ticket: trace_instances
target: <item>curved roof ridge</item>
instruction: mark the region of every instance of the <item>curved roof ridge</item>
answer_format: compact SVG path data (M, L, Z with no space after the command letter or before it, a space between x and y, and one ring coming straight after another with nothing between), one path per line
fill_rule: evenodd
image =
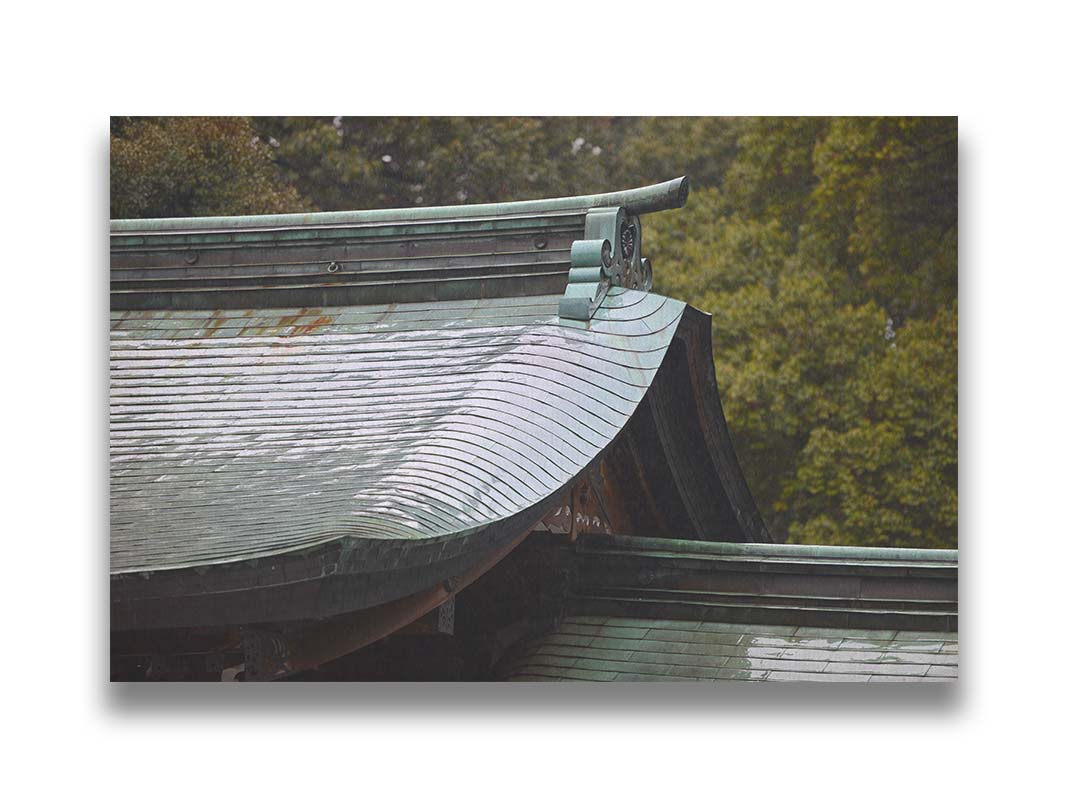
M495 203L429 207L261 215L111 220L111 234L133 234L179 232L196 232L256 228L294 228L400 222L438 221L484 217L500 217L561 212L585 212L592 208L617 206L638 214L683 207L687 199L690 183L686 175L672 180L648 186L614 192L569 197Z

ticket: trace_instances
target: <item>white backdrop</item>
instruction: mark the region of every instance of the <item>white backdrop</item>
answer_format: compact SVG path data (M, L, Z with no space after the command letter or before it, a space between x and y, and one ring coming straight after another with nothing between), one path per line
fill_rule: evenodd
M4 301L10 315L4 339L5 458L3 691L5 784L12 796L203 797L612 797L914 797L974 794L1044 795L1057 785L1063 712L1064 436L1062 426L1065 316L1063 27L1049 5L1019 1L1007 7L923 2L730 4L662 2L489 4L211 3L194 1L170 5L125 2L9 7L5 13ZM915 687L697 686L109 686L107 666L107 203L108 114L265 114L944 114L960 116L961 250L961 679L955 692L916 691Z

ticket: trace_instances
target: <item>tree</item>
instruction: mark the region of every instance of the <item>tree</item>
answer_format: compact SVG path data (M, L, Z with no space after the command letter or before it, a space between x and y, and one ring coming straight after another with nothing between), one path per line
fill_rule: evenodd
M955 118L929 118L839 118L831 120L813 152L813 173L817 181L811 194L811 205L804 233L812 245L827 253L850 277L854 295L875 299L899 323L906 318L929 319L956 298L958 217L957 184L957 127Z
M744 119L724 117L649 117L626 120L618 129L622 135L615 148L609 151L615 187L653 183L687 174L697 190L720 187L738 151L738 136L745 123Z
M956 545L956 155L954 121L861 119L741 120L736 154L718 190L694 191L685 213L652 216L646 227L646 249L654 256L657 288L713 313L719 385L738 457L771 530L801 542L943 546Z
M168 117L164 118L113 118L111 129L111 218L127 218L269 213L308 210L312 207L279 175L269 146L258 139L247 119L234 117Z
M253 121L265 140L272 142L285 179L320 209L329 210L442 205L524 199L605 191L612 187L610 163L627 122L593 118L418 118L302 118L258 118Z
M814 427L803 450L795 477L789 480L782 501L792 509L795 521L789 529L794 540L815 543L925 547L954 545L957 537L957 309L955 303L928 321L914 322L898 334L882 357L863 364L843 392L837 416L830 424Z

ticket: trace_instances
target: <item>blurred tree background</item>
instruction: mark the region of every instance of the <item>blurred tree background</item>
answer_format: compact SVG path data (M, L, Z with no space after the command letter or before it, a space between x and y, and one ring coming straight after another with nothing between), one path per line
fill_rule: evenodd
M688 173L694 186L686 209L647 217L643 248L655 263L655 291L682 299L714 315L717 368L725 411L742 466L775 538L805 543L937 547L957 547L957 121L946 118L113 118L111 128L111 216L117 218L266 213L474 203L591 193L654 183Z

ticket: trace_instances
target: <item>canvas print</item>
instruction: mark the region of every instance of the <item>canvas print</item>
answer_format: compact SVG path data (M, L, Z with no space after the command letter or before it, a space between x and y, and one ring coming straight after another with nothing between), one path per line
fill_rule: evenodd
M111 121L110 325L110 650L113 681L641 681L954 682L958 676L957 536L957 120L930 117L378 118L340 117L114 117Z

